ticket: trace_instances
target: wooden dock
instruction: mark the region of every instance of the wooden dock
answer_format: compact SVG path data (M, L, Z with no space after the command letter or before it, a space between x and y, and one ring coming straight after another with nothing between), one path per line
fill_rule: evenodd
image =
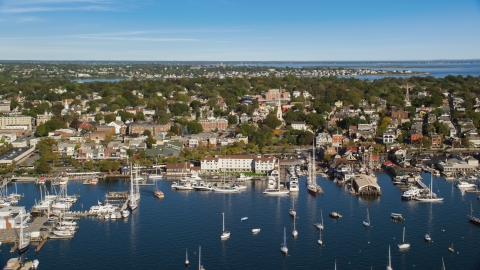
M35 250L36 252L40 251L40 250L46 242L47 240L47 238L46 238L42 240L37 246Z
M18 247L19 244L18 243L17 241L10 251L12 253L16 251Z

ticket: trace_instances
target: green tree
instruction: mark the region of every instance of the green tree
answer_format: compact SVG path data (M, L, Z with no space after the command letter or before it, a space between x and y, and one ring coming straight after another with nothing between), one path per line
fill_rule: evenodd
M41 137L46 136L48 134L46 130L45 124L43 123L41 123L41 124L37 126L36 131L36 136Z
M278 119L275 114L268 114L263 122L266 125L272 129L274 129L282 124L281 120Z
M113 113L105 115L105 123L107 123L107 124L112 122L116 120L116 114Z
M194 120L188 122L187 127L189 131L190 134L197 134L202 132L203 131L203 127L202 126L198 121Z
M237 116L235 115L228 115L227 120L228 120L228 124L231 125L236 125L238 122Z

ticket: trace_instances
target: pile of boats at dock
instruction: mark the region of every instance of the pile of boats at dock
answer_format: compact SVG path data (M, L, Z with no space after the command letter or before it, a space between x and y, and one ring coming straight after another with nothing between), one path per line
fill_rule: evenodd
M187 190L208 191L212 191L226 193L232 193L239 192L248 188L244 185L238 184L236 182L242 182L252 179L242 174L237 178L235 182L231 182L228 183L225 181L226 175L224 175L222 183L216 183L212 184L203 180L197 173L193 172L190 176L186 176L182 177L180 181L172 183L171 187L176 190Z
M7 179L3 179L1 184L0 193L0 208L5 207L11 206L15 206L24 195L23 194L19 194L17 193L16 182L15 185L15 193L12 193L8 194L7 181Z
M53 185L51 190L53 194L50 194L45 186L41 185L40 188L40 194L41 198L39 201L35 201L35 204L32 209L31 214L34 216L42 215L43 214L52 212L56 210L59 211L66 211L70 209L80 196L78 195L67 195L67 186L61 186L57 194L56 190Z

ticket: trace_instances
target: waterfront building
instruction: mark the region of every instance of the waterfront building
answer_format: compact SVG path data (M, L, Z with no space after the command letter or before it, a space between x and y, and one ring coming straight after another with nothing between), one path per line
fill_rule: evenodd
M206 156L201 159L201 172L206 173L227 171L228 172L248 172L265 173L274 169L276 158L271 156L265 157L254 155L225 155L221 156Z

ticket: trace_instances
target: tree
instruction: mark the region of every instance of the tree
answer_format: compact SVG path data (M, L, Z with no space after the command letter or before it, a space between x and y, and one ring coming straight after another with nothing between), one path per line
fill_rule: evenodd
M135 118L136 121L145 121L145 116L143 112L138 112Z
M422 146L428 149L430 149L432 145L432 143L431 139L425 136L421 138L421 142Z
M97 113L94 118L95 121L98 122L103 119L104 119L104 115L101 113Z
M144 130L143 135L146 136L151 136L152 134L150 130Z
M41 123L38 127L37 125L36 132L36 136L41 137L46 136L48 134L46 130L45 124L43 123Z
M182 135L183 131L182 133L182 129L180 125L178 124L173 124L170 129L170 131L176 135Z
M194 120L188 122L187 127L190 134L197 134L202 132L203 131L203 127L202 126L198 121Z
M44 159L40 159L35 165L35 166L37 173L42 174L46 174L50 172L51 171L51 167L49 163L47 163Z
M105 123L107 123L107 124L115 121L116 119L116 114L112 113L113 114L109 114L105 115Z
M147 148L151 149L154 143L155 145L156 143L156 141L152 135L151 134L149 135L148 136L146 140Z
M266 125L272 129L274 129L281 125L282 124L281 120L278 119L275 114L268 114L263 122Z
M231 125L236 125L238 122L237 116L235 115L228 115L227 120L228 120L228 124Z

